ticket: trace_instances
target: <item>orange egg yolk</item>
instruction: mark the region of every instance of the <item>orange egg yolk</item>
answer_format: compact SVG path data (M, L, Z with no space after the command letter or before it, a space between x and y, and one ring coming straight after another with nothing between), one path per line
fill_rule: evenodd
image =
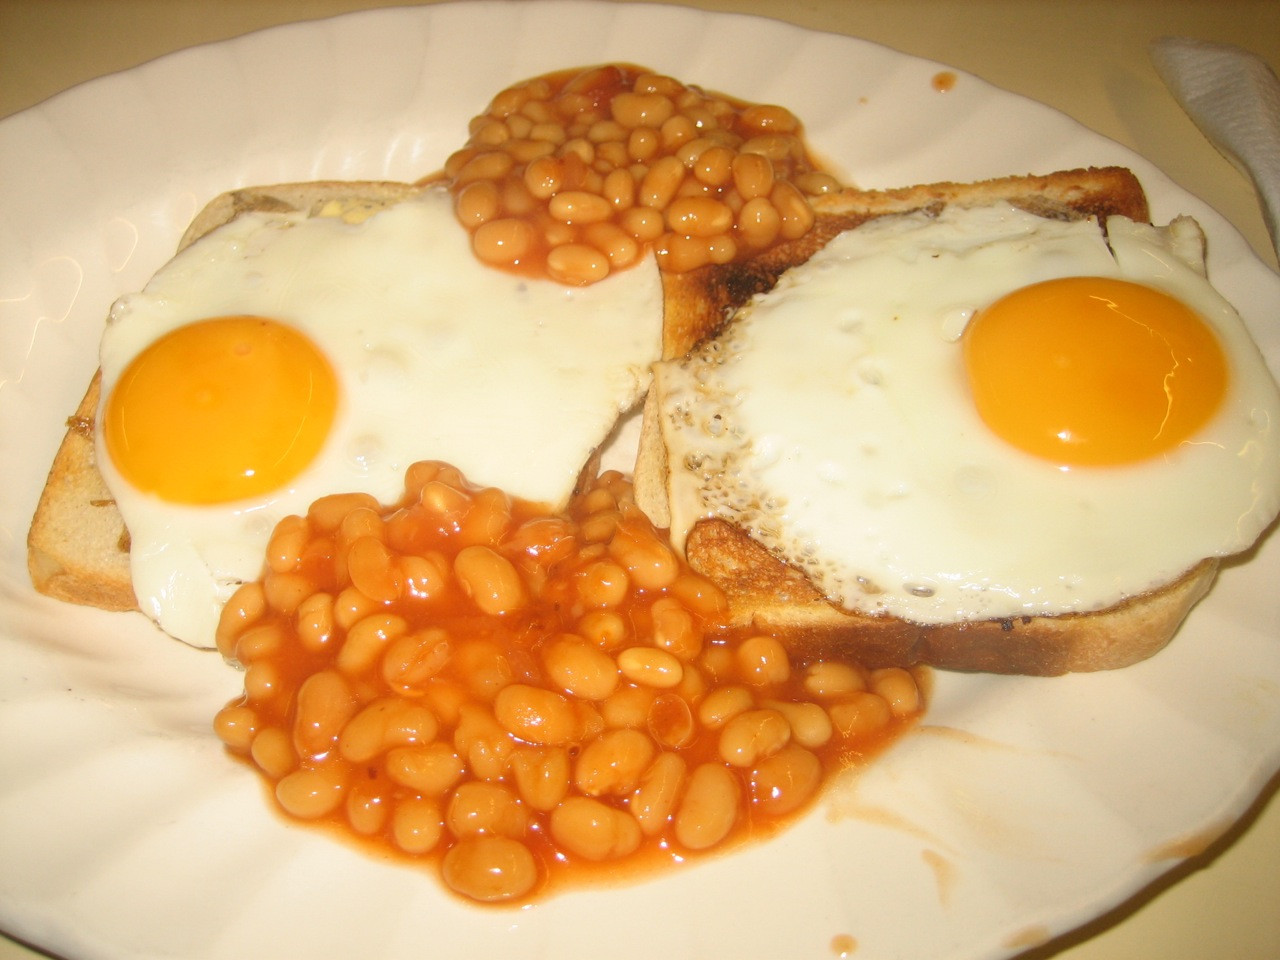
M228 316L194 322L155 340L127 366L107 401L103 427L107 452L124 478L137 488L178 504L216 504L257 496L285 485L311 462L325 442L336 411L338 390L331 364L308 338L286 325L258 316Z
M1189 438L1216 412L1226 391L1228 373L1223 351L1213 331L1195 311L1163 292L1128 281L1096 277L1073 277L1037 283L1014 291L978 313L968 324L963 339L963 354L973 398L980 416L997 435L1024 451L1068 467L1128 464L1153 457Z

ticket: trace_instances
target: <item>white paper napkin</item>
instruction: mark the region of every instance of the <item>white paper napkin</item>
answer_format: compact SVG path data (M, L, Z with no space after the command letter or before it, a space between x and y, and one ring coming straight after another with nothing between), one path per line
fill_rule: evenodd
M1184 38L1160 38L1151 44L1153 65L1180 104L1209 140L1252 181L1258 194L1266 224L1274 246L1280 255L1280 81L1264 60L1238 47Z

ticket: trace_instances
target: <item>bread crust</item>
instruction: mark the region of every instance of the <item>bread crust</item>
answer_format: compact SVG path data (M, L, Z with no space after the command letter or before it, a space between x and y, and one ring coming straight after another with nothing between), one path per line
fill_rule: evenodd
M29 576L39 592L63 601L118 611L139 609L130 572L128 532L97 468L94 431L100 393L100 373L95 373L68 427L48 474L27 538ZM180 240L177 253L216 228L248 212L305 213L309 216L337 216L356 220L419 193L425 186L387 181L320 181L253 187L227 192L215 198L193 219Z

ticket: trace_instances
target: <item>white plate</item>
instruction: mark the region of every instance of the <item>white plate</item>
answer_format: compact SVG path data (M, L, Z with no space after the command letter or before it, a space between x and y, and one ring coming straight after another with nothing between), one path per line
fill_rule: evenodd
M554 68L629 59L744 98L787 104L805 120L816 147L861 185L878 186L1113 163L1129 164L1145 182L1157 220L1183 211L1199 217L1211 237L1210 273L1253 326L1274 369L1280 365L1280 284L1224 221L1135 155L1048 109L962 75L945 96L930 85L940 66L873 45L762 20L661 6L551 3L465 4L379 11L284 27L192 50L75 89L0 124L0 454L4 472L0 530L0 928L73 958L482 957L831 957L841 935L855 938L859 957L920 959L1002 957L1096 916L1207 843L1242 813L1280 764L1280 539L1272 536L1247 563L1230 567L1167 651L1125 672L1048 680L940 675L927 723L858 780L840 784L810 817L778 838L649 881L575 892L517 911L473 910L442 894L432 876L368 858L311 830L287 825L268 811L255 775L225 758L208 725L216 709L239 691L239 677L215 658L163 639L136 615L109 615L36 597L25 575L24 533L65 421L95 365L96 342L107 305L162 264L197 205L232 185L315 178L415 177L431 170L464 138L466 120L506 83Z

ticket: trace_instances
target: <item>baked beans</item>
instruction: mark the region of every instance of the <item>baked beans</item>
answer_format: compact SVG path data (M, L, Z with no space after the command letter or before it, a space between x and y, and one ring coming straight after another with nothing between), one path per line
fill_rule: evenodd
M443 173L454 195L457 218L471 234L475 255L488 264L547 277L568 285L588 285L638 261L641 251L652 246L664 271L683 272L760 253L781 240L794 240L806 234L815 220L807 199L840 188L834 177L820 169L810 155L799 120L782 106L743 103L631 65L610 64L536 77L498 93L484 113L471 120L469 141L447 159Z
M690 569L634 504L629 480L605 472L560 515L471 484L448 465L424 461L408 469L403 501L383 510L362 497L324 497L305 516L282 520L270 543L263 581L243 585L224 609L217 636L220 651L245 666L244 695L220 710L212 725L230 752L252 764L271 785L278 808L297 820L327 825L380 850L434 864L450 892L485 903L524 903L552 886L597 870L679 863L695 854L767 834L812 805L827 775L881 747L920 716L924 698L917 677L906 669L865 670L854 663L794 661L777 637L729 630L726 599L716 586ZM287 603L272 603L271 580L284 577L291 584ZM619 113L666 109L643 99L625 102Z

